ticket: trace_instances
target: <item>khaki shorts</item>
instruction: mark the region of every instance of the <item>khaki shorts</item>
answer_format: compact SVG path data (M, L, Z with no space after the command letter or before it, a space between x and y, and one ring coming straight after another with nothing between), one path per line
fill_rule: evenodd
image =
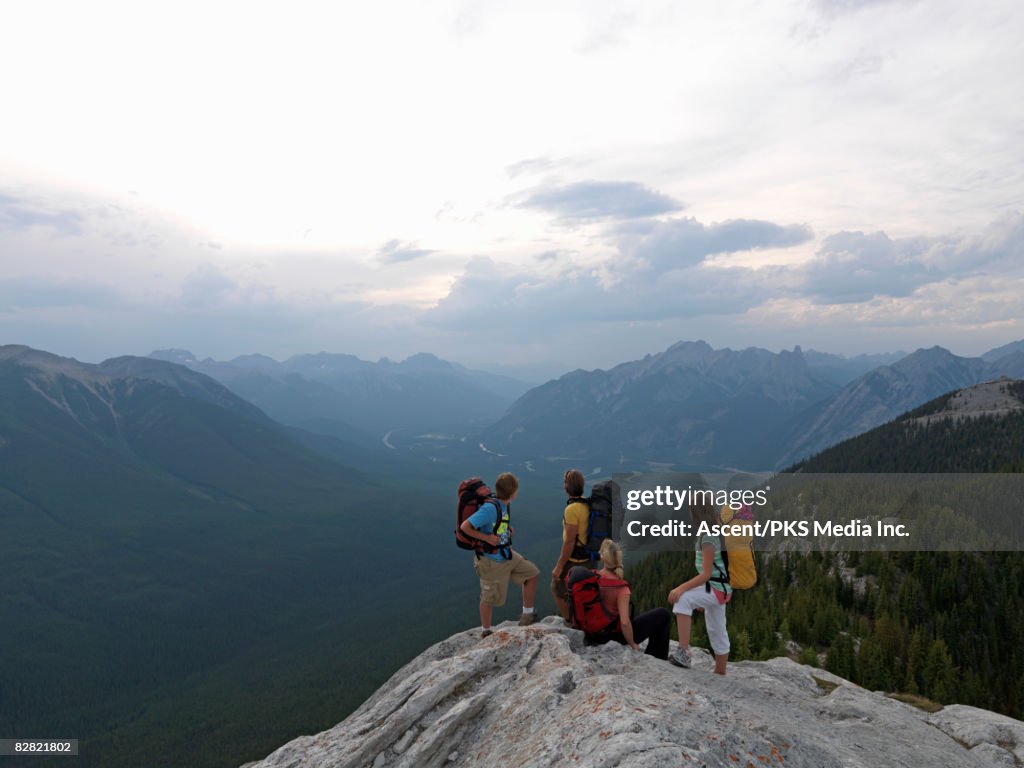
M569 560L563 568L558 578L552 578L551 585L552 594L558 599L568 603L568 592L565 582L565 578L571 568L578 565L594 571L594 567L601 561L588 561L576 562Z
M506 600L509 581L521 586L530 579L535 577L539 574L539 570L534 564L517 553L513 551L511 560L498 562L487 557L474 558L474 569L480 580L481 592L480 602L492 606L503 606Z

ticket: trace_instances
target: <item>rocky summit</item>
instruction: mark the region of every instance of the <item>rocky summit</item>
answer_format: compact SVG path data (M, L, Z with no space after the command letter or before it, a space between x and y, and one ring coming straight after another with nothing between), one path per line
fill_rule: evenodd
M431 647L399 671L343 723L317 735L300 737L246 768L324 768L460 766L502 766L506 768L558 766L660 768L667 766L829 768L1024 766L1024 722L970 707L949 706L931 714L877 692L868 691L832 674L782 658L730 664L728 677L713 675L711 657L696 651L693 669L681 669L616 644L587 648L580 632L566 628L558 618L549 618L528 628L502 624L486 639L478 629L460 633Z

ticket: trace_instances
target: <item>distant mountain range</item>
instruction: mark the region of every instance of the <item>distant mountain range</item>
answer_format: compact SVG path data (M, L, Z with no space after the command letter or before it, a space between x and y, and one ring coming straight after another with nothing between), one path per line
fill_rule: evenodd
M806 409L832 395L839 387L811 371L799 349L775 353L753 347L742 351L716 350L703 341L678 343L662 353L620 365L607 371L576 371L534 389L518 400L501 419L482 434L487 448L512 456L529 456L540 459L562 456L591 465L634 468L647 461L699 468L723 466L744 467L760 465L772 449L776 435Z
M165 491L177 497L258 506L269 503L263 492L272 487L274 497L281 500L307 495L311 483L322 486L328 477L338 493L351 484L353 473L297 444L259 409L206 376L179 365L145 358L119 357L94 366L20 346L0 346L0 433L3 437L4 462L0 463L0 485L24 500L44 508L59 496L68 483L52 483L52 474L81 471L86 485L74 487L80 504L112 498L123 504L127 489L139 488L138 503L151 503ZM94 468L91 483L85 467Z
M356 442L377 441L386 433L399 430L452 432L479 429L498 418L515 399L527 391L531 385L508 377L469 369L424 353L396 363L385 358L373 363L351 355L325 353L295 356L283 362L258 354L238 357L230 361L198 360L189 351L168 349L153 352L149 357L177 363L210 376L282 423Z
M1024 340L1019 340L991 350L981 355L981 358L989 362L993 362L1017 353L1024 353Z
M844 356L812 350L804 350L802 354L809 369L816 375L840 386L844 385L861 375L880 366L891 365L906 357L907 353L902 351L890 353L863 354L848 358Z
M187 350L158 350L150 358L176 363L208 375L279 422L303 430L293 436L313 449L349 464L378 467L401 455L432 461L504 461L528 470L544 465L577 464L606 471L647 467L776 469L887 421L941 393L1002 375L1024 375L1024 341L1006 345L977 358L961 358L941 348L850 357L799 348L776 353L757 348L716 350L703 341L677 343L664 352L606 370L574 371L535 387L514 379L471 369L422 353L396 363L385 358L373 363L348 354L302 354L281 362L257 353L227 361L199 360Z
M818 452L845 439L867 431L942 394L1005 375L1014 378L1024 377L1024 352L1016 351L993 360L959 357L938 346L919 350L890 366L882 366L852 381L831 397L809 409L795 420L781 442L782 449L776 457L774 466L779 467Z
M634 469L647 465L666 465L689 469L724 468L763 469L778 468L880 424L944 392L1003 375L1024 376L1024 352L1009 344L1007 355L963 359L938 346L903 356L864 356L853 360L799 349L774 353L761 349L717 350L702 341L678 343L664 352L605 371L575 371L532 390L515 402L501 419L481 433L485 447L514 459L553 460ZM853 376L854 371L894 357L896 361Z

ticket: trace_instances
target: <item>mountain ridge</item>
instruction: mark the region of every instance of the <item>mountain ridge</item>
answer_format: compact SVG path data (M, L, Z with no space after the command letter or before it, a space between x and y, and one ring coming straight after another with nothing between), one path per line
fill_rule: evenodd
M614 466L628 461L691 462L709 466L760 463L765 443L792 415L835 392L836 386L812 374L799 349L774 353L754 347L736 351L729 349L716 350L703 341L675 343L662 353L623 363L607 370L575 371L528 391L508 409L505 415L482 433L488 448L512 455L568 455L574 459Z
M844 387L830 399L811 408L792 424L783 441L784 448L776 462L776 468L785 466L882 424L942 394L1006 375L1016 378L1024 377L1024 353L1015 353L991 362L978 358L962 358L939 346L915 351L891 366L883 366L863 375Z
M529 384L501 375L472 370L427 353L418 353L398 362L383 357L374 363L349 354L324 352L294 355L281 363L262 354L243 355L225 363L211 359L199 360L188 350L168 349L154 351L149 357L172 360L207 374L238 395L260 407L273 418L287 425L346 439L359 432L365 433L364 442L377 442L384 433L400 429L417 430L464 431L497 418L512 401L530 388Z

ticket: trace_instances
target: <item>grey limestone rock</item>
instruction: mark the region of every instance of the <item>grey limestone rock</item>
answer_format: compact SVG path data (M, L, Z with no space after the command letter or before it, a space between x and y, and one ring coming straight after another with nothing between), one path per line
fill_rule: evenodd
M287 743L252 768L338 768L462 766L625 768L775 766L782 768L972 767L1021 765L1024 723L970 707L948 707L932 715L877 693L869 692L827 672L785 659L730 664L727 677L713 675L710 655L695 650L693 669L684 670L616 644L585 648L581 634L553 618L525 628L503 623L485 640L478 630L460 633L433 646L400 670L350 717L330 730Z

